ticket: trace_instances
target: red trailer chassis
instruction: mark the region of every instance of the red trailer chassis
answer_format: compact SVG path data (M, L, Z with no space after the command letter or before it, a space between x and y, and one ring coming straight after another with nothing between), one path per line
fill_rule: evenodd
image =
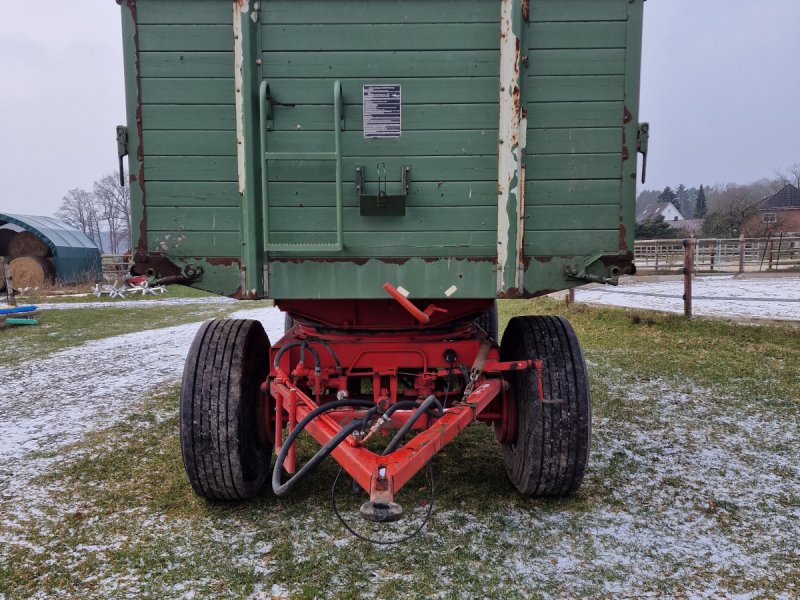
M347 424L359 419L364 424L332 449L331 455L369 495L370 500L362 509L362 515L373 520L394 520L402 510L394 501L395 494L441 450L471 423L480 422L494 425L498 441L506 444L514 442L517 432L515 399L504 374L535 368L539 398L543 397L541 360L500 361L498 345L471 318L446 331L409 330L351 331L321 327L316 323L297 322L271 350L271 373L264 387L268 414L274 415L272 425L276 454L285 456L282 466L290 475L297 471L294 442L285 448L284 427L291 431L302 421L327 403L358 398L374 402L374 408L342 407L325 412L308 421L305 429L323 448L339 436ZM386 454L379 454L365 447L365 442L378 432L384 434L404 427L417 434L400 447ZM387 418L386 411L399 402L411 400L419 402L432 397L442 408L440 415L419 414L412 408L394 411ZM449 312L433 305L422 311L387 285L387 289L422 326L430 322L430 315ZM315 308L303 302L299 312Z

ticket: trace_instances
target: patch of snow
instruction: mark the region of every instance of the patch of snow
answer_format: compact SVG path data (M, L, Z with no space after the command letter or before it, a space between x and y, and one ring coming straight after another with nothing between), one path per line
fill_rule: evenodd
M800 277L787 277L740 279L733 276L696 277L692 284L693 312L697 316L742 317L781 320L800 320ZM643 281L634 278L622 282L618 287L593 285L575 289L575 301L677 313L683 313L683 280L653 282Z

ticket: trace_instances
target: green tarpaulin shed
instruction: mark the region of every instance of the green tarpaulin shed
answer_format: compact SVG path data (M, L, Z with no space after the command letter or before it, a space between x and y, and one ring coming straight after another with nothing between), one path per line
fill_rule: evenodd
M65 222L52 217L40 216L16 215L0 213L0 228L9 225L17 231L23 230L34 234L48 246L53 259L58 280L63 283L71 283L89 280L99 280L102 276L100 251L96 244L84 233Z

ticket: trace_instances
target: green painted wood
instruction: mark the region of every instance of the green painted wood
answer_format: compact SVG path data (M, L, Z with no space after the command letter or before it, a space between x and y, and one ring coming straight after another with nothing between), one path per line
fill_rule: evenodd
M197 51L210 52L214 51L233 52L233 29L228 15L228 23L215 25L181 25L177 24L161 25L139 25L139 48L141 52L160 51L192 52Z
M530 1L530 21L538 23L550 21L557 22L627 20L627 0L534 0Z
M233 105L180 105L176 104L158 105L147 104L142 107L142 120L145 131L165 130L212 131L235 131L235 110Z
M533 257L554 256L588 256L604 250L611 254L617 254L619 230L615 229L611 230L572 230L568 232L555 230L551 231L541 231L526 237L524 245L525 256Z
M262 58L262 67L266 78L329 78L335 72L337 78L363 78L444 77L494 77L499 71L499 51L484 50L436 51L328 52L322 54L315 52L265 52ZM165 61L172 57L164 56Z
M497 186L495 181L447 182L416 182L412 179L407 200L407 206L434 206L442 208L469 206L487 206L496 207ZM334 206L335 188L334 183L321 183L307 182L301 187L293 183L274 182L270 186L270 207L293 207L298 208L307 207ZM356 192L355 183L351 181L343 185L343 206L348 207L359 207L359 202Z
M627 23L623 21L568 22L558 23L544 23L535 21L529 24L527 38L530 49L564 49L587 48L597 49L604 48L625 48Z
M172 206L148 206L148 218L151 224L162 230L178 231L231 232L239 232L241 225L241 210L237 207L217 207L195 206L188 210L184 207Z
M499 23L500 3L493 0L453 0L429 2L420 11L420 3L397 0L375 0L368 2L359 1L337 2L335 9L331 10L330 0L305 0L301 3L294 0L269 0L266 4L262 17L264 24L351 23L359 24L368 23L472 23L476 22Z
M624 76L616 76L532 76L526 78L527 98L529 102L589 102L622 101L624 97Z
M499 78L496 74L490 77L472 77L468 78L446 77L412 79L397 77L373 77L340 78L345 105L354 98L361 102L363 84L401 84L404 106L411 104L430 104L497 103L498 95ZM323 105L331 106L331 92L334 78L329 76L317 79L288 79L269 76L268 80L275 100L286 104Z
M603 154L563 155L528 155L526 176L528 180L547 179L620 179L621 154Z
M230 23L232 19L232 6L230 2L187 0L176 1L154 0L137 0L137 15L139 25L154 24L174 24L178 25L193 24L211 24Z
M148 149L148 153L161 156L236 156L237 152L236 145L236 135L234 130L220 131L149 130L144 133L144 139Z
M402 131L450 130L455 129L486 129L497 130L498 122L497 103L471 104L413 104L404 102L402 109ZM330 131L332 110L330 106L320 105L297 105L293 107L274 107L276 118L273 125L275 131ZM349 117L350 129L360 129L362 104L344 104L344 114Z
M301 298L318 299L339 298L345 299L353 297L351 288L358 289L360 298L386 299L386 293L381 286L387 281L406 287L411 293L411 298L444 299L450 286L457 286L452 298L486 298L486 290L495 285L496 275L494 261L480 261L460 259L435 260L412 258L398 265L396 261L386 262L374 258L363 262L317 262L311 261L295 262L273 261L269 263L271 291L276 297L286 299ZM297 286L298 281L316 282L314 286ZM342 281L349 282L349 286L341 286Z
M158 156L148 155L145 160L148 177L148 181L178 181L215 182L219 181L228 182L238 182L238 174L236 157L209 157L175 156Z
M571 205L599 204L610 204L619 203L622 181L618 178L602 180L578 179L527 181L525 191L526 206L545 205L557 205L564 206L565 211L571 210Z
M497 151L497 130L455 131L449 130L405 131L400 139L383 140L379 139L365 139L360 129L361 114L350 116L358 130L348 130L342 133L342 151L344 156L358 155L379 158L386 158L392 156L415 156L415 162L426 156L488 155ZM317 151L333 151L333 135L327 136L318 132L294 131L280 131L267 134L269 152L304 152L313 147ZM280 120L280 115L276 114L275 121ZM349 115L345 111L346 123Z
M171 256L182 257L234 257L238 260L241 253L241 235L237 232L222 232L191 230L177 228L169 230L160 230L156 228L157 224L148 229L148 251L163 252Z
M401 166L409 163L412 167L411 179L416 182L425 181L436 182L446 180L442 175L446 172L448 181L496 181L496 156L459 156L455 157L428 157L411 161L396 157L387 157L385 161L388 177L389 194L399 187ZM301 182L332 181L333 164L317 161L272 161L268 167L269 181ZM347 182L355 182L355 166L362 165L366 167L366 183L369 189L375 189L377 178L375 174L375 158L363 157L347 157L343 162L343 180Z
M545 129L528 128L528 136L527 152L538 155L555 154L591 154L621 152L622 144L620 127L613 128Z
M345 232L383 232L392 233L412 231L418 232L481 231L491 228L496 221L496 206L447 207L447 219L442 219L442 209L437 206L407 206L404 217L362 217L358 207L346 207L344 211L344 222ZM329 232L335 222L335 210L332 204L328 208L310 207L270 207L269 219L271 231L275 233L292 232L302 235L306 233Z
M527 72L528 76L557 75L565 75L569 76L582 75L625 75L625 49L575 49L535 50L528 53L528 65Z
M167 207L239 207L241 203L241 196L238 191L236 182L188 181L160 181L148 180L147 184L148 196L148 207L162 206Z
M199 104L206 105L224 105L232 107L235 101L234 84L233 76L220 78L195 78L191 79L179 78L141 78L141 84L143 101L148 105L173 104L182 106Z
M568 102L534 103L528 104L528 120L529 128L561 128L594 127L602 128L607 127L621 126L623 118L623 102Z
M129 150L127 159L128 175L130 183L131 218L131 247L137 249L146 247L147 240L146 209L144 199L144 192L141 174L142 163L139 158L140 139L137 124L137 109L140 91L137 80L136 68L137 58L134 45L131 41L135 35L136 26L129 6L123 6L121 10L121 26L124 39L129 42L123 44L123 61L125 88L126 118L128 129L128 142Z
M221 78L230 77L233 72L233 52L141 52L140 71L141 77L148 77L189 78L193 77L204 78Z
M470 50L497 50L499 42L499 29L482 23L466 23L413 24L405 23L357 25L351 24L321 25L313 21L308 24L265 26L263 30L263 50L270 52L326 52L358 51L377 52L399 50L427 51L432 50L463 50L467 39Z
M535 205L527 207L525 217L525 226L526 232L531 232L535 236L541 231L556 231L569 232L573 230L599 230L616 228L619 224L619 203L618 199L612 204L599 205L595 204L577 204L566 207L558 205L542 206Z
M485 231L452 231L436 233L426 232L412 232L396 233L378 232L356 233L345 232L344 242L345 248L339 256L359 257L364 256L439 256L443 257L454 256L493 256L495 252L496 229ZM335 235L332 230L329 234L322 234L318 232L302 235L295 232L288 233L284 232L275 233L271 238L271 243L282 244L310 243L314 244L335 242ZM280 257L288 254L277 251L269 254Z

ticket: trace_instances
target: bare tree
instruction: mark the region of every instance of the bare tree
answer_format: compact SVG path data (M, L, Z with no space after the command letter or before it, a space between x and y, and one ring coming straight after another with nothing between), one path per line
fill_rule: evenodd
M127 185L121 187L118 182L118 174L108 174L94 184L94 196L98 211L109 233L111 249L112 253L118 253L125 247L130 248L130 228L131 222L129 189Z
M782 184L782 188L785 184L790 184L800 188L800 162L788 167L787 171L777 170L776 174L779 180Z
M85 190L74 188L63 197L61 206L56 213L57 217L79 229L93 240L98 246L102 252L103 248L96 202L93 194Z

